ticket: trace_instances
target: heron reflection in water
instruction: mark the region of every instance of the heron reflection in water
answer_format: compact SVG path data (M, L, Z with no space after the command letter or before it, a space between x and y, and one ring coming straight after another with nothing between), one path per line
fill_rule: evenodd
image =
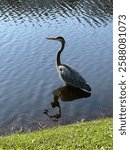
M90 97L91 95L91 93L90 92L86 92L83 90L79 88L71 86L72 85L67 85L62 87L61 87L54 90L53 93L54 99L52 103L51 104L52 108L54 108L58 107L59 109L58 113L54 115L49 115L49 110L47 109L45 109L43 113L47 115L47 116L51 118L55 121L57 121L61 116L61 108L59 100L66 102L69 101L73 101L77 99Z
M61 42L61 47L59 51L57 52L56 61L56 67L60 77L66 84L67 85L71 85L71 86L79 88L87 92L90 92L91 90L90 86L88 85L86 81L81 75L81 74L72 67L68 65L64 64L61 64L60 57L61 54L65 46L65 41L63 37L57 37L55 38L46 38L49 40L56 40Z

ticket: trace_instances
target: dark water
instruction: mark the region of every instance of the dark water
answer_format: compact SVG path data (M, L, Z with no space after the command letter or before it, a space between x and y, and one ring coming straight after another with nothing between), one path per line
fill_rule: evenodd
M0 0L0 79L0 127L5 127L9 125L24 124L30 128L34 122L41 121L45 124L53 124L57 119L57 123L64 124L83 119L93 119L101 117L112 116L112 55L112 0L34 0L36 1L28 0ZM61 58L63 63L68 64L76 68L83 76L91 87L92 91L91 94L85 93L76 89L65 87L57 74L55 66L55 55L60 46L59 42L46 40L46 37L54 37L56 36L63 36L67 43Z

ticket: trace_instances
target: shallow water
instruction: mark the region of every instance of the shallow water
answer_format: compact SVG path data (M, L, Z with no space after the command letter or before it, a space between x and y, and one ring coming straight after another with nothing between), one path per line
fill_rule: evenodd
M8 0L6 1L0 1L0 71L0 126L3 127L11 124L26 123L31 120L41 120L45 123L49 120L52 124L53 120L58 120L58 123L64 124L83 119L93 119L101 117L112 116L112 79L112 8L112 0L67 0L63 1L59 0L53 0L44 1L40 0L32 1L28 0L25 2L22 0ZM61 60L65 64L69 64L78 70L87 81L92 89L91 95L85 95L79 91L81 94L72 96L75 92L75 89L72 89L71 94L64 95L55 95L57 89L64 86L56 71L55 64L55 55L60 46L59 42L46 40L47 37L54 37L56 36L63 36L66 41L66 46L62 54Z

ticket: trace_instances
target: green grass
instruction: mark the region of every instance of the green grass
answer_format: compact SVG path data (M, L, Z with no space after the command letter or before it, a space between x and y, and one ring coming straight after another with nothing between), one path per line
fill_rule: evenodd
M4 137L0 136L0 150L112 150L112 125L112 121L111 117L106 119L102 119L88 122L83 122L65 126L61 126L54 128L49 129L45 129L41 131L34 132L22 134L13 134L9 136Z

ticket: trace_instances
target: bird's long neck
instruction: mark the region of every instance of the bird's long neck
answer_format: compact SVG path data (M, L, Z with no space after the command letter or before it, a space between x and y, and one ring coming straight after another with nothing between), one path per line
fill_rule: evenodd
M65 46L65 43L63 41L60 49L57 53L56 62L57 67L61 65L60 57L61 53L63 50Z

